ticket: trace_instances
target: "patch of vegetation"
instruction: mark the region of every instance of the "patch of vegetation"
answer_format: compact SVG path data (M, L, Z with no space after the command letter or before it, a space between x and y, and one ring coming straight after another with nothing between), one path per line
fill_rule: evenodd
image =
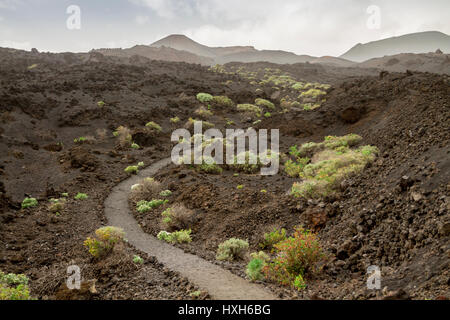
M21 274L17 274L9 273L11 274L6 274L0 271L0 300L31 300L30 293L28 285L29 279L25 275Z
M161 231L157 236L158 239L172 244L179 243L188 243L192 242L191 233L193 232L190 230L182 230L171 233L165 231Z
M75 144L81 144L86 142L87 140L87 138L85 137L78 137L80 138L75 138L74 141Z
M255 281L262 280L264 277L262 270L265 265L264 261L260 259L252 259L248 264L246 269L246 273L249 278L251 281Z
M88 195L84 193L77 193L77 195L73 198L76 200L84 200L88 199Z
M139 167L137 166L129 166L123 170L125 171L125 172L129 174L137 174L139 171Z
M322 90L318 89L310 88L312 89L310 89L306 91L301 93L298 98L300 99L302 98L309 97L316 98L323 95L326 95L326 92Z
M305 103L307 104L303 104L302 106L305 111L308 111L316 109L320 107L320 104L316 103L315 104L311 103Z
M33 198L26 198L22 201L21 208L23 209L32 208L38 206L38 202L37 199Z
M248 113L253 114L258 117L261 117L262 111L263 110L259 107L255 105L251 104L238 104L237 106L237 110L244 113Z
M240 190L244 189L244 185L239 185L238 184L237 189Z
M192 210L188 209L182 204L176 204L171 207L167 209L162 213L163 221L163 225L168 228L174 230L180 230L188 228L192 217L194 213Z
M198 93L196 97L198 101L199 101L206 104L209 103L213 101L213 96L211 94L205 93Z
M50 200L51 204L49 206L49 211L53 213L59 213L64 210L66 203L66 199L64 198L60 198L62 199L52 199Z
M140 146L136 143L132 143L131 148L136 150L140 149Z
M144 263L144 259L137 255L134 255L133 259L133 263L142 265Z
M98 102L97 103L98 107L104 107L105 106L105 102L104 101L100 101Z
M295 227L294 237L290 237L274 245L276 258L264 267L263 271L268 279L275 281L283 285L288 285L300 288L304 286L303 278L306 274L316 272L318 263L324 258L324 254L316 235L308 230L306 230L301 227Z
M162 131L162 127L158 124L155 122L152 121L148 122L145 126L148 128L157 132L161 132Z
M123 126L119 126L115 132L113 133L115 137L117 137L119 141L119 145L122 147L127 147L131 146L132 142L132 137L131 132L129 128Z
M214 96L212 101L211 102L213 106L221 108L233 108L235 104L234 103L231 99L226 96Z
M286 231L283 227L281 230L275 229L271 232L267 233L264 234L264 241L259 246L263 249L271 249L277 244L286 239Z
M352 134L342 137L336 137L332 136L326 137L324 142L320 143L311 143L305 144L295 153L300 156L306 154L313 154L312 162L305 165L306 162L293 164L287 162L288 166L285 166L285 170L290 174L303 178L303 181L294 184L292 188L292 194L297 197L314 198L319 198L327 196L337 192L342 181L352 175L358 173L364 169L367 164L373 162L378 152L378 148L371 146L365 146L355 149L349 148L360 142L362 138L357 135Z
M170 197L172 195L172 191L168 190L165 190L160 192L160 196L166 198L166 197Z
M141 200L153 199L153 198L157 197L162 190L160 183L152 178L146 178L141 181L137 185L133 186L130 196L130 197L133 202L137 202Z
M272 116L270 112L266 112L264 115L264 117L269 118Z
M154 199L150 201L143 200L139 201L136 205L137 211L140 213L145 213L151 210L158 208L163 205L167 204L169 202L168 200Z
M213 116L213 111L212 113L209 109L208 111L204 106L202 106L198 108L194 113L198 116L204 119L208 118L212 116Z
M105 256L112 251L117 243L124 242L125 234L123 229L111 226L109 226L100 228L95 231L95 238L89 237L85 240L84 245L88 248L89 252L93 257L97 258L101 258Z
M247 241L235 238L232 238L220 244L217 251L216 258L217 260L224 261L224 260L231 261L238 259L242 259L247 251L249 247L249 245Z
M267 100L261 98L257 98L255 101L256 106L260 107L264 107L270 109L275 110L275 105L271 102Z
M172 124L176 124L180 122L180 118L178 117L174 117L170 119L170 121Z

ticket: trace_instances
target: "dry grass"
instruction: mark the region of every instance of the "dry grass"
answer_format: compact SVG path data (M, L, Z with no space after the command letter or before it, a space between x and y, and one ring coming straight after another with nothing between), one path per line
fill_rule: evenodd
M163 227L170 231L187 229L190 228L191 223L191 219L194 213L192 210L186 208L183 204L178 203L165 210L162 215L163 217L163 221L162 223Z
M149 201L158 197L159 193L162 191L162 187L160 183L152 178L146 178L143 180L131 190L130 194L130 198L133 202L137 203L139 201L144 200Z

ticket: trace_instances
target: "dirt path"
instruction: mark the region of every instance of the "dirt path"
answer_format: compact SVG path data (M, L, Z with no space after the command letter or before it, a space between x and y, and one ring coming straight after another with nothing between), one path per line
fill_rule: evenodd
M159 170L170 164L171 160L170 158L155 163L145 169L140 171L138 175L133 176L114 187L111 193L105 201L105 214L108 220L109 225L115 226L123 228L126 233L128 241L138 249L150 255L155 257L168 268L179 273L187 278L193 283L207 291L213 299L222 300L272 300L277 298L272 293L257 285L249 282L209 262L194 255L186 253L182 250L159 240L143 231L140 227L130 211L128 203L128 196L132 185L137 184L142 178L152 176Z

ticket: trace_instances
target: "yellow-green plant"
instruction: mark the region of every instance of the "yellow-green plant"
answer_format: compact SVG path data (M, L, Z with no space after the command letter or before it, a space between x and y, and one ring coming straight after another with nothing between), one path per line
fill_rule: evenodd
M98 258L103 257L112 251L116 244L124 241L125 236L125 232L121 228L110 226L100 228L95 231L95 237L89 237L84 241L84 245L88 248L89 252L93 257Z

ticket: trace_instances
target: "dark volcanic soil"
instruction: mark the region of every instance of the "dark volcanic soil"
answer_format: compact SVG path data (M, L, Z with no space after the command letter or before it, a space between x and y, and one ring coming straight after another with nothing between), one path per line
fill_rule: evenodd
M94 230L106 224L102 204L114 185L128 177L124 169L141 161L148 165L171 154L171 131L185 123L199 105L194 96L200 92L229 96L237 103L251 103L259 96L272 99L278 108L280 99L269 85L258 96L253 87L238 76L211 72L197 65L151 61L141 57L123 58L104 57L100 54L41 54L0 48L0 269L5 272L24 273L29 276L32 293L35 298L78 299L169 299L188 298L197 288L150 257L128 246L119 247L106 260L94 262L82 243ZM300 294L291 290L268 284L280 297L365 299L393 295L423 299L449 295L449 164L450 84L448 76L414 73L373 75L373 71L347 71L320 66L320 70L302 64L279 67L299 79L332 84L325 103L313 111L295 110L263 120L259 128L281 128L281 151L286 152L291 145L320 140L326 135L361 134L364 144L376 145L382 151L377 161L360 176L345 182L344 190L338 197L321 201L305 201L286 195L295 180L282 174L271 177L225 173L219 176L202 174L182 167L169 167L155 177L173 191L173 201L182 203L195 211L197 219L193 229L193 242L183 249L213 261L217 244L231 237L247 238L255 250L264 233L276 227L286 227L290 232L295 225L303 224L319 232L320 239L330 258L322 273L308 282L308 289ZM66 267L74 264L81 266L85 290L75 293L65 291ZM365 271L368 265L382 266L384 293L365 290ZM235 122L237 127L249 127L248 120L233 112L219 111L209 120L222 130L229 119ZM129 127L134 139L142 148L138 150L121 147L112 133L120 125ZM160 211L156 210L145 216L136 215L144 229L153 235L160 231ZM67 205L59 216L49 211L48 201L64 192L70 193ZM20 210L20 201L31 195L39 199L39 208ZM219 264L243 276L245 261L232 264ZM143 129L148 121L158 122L164 130L158 134ZM145 259L145 265L135 265L131 260L136 253ZM90 197L83 201L73 199L78 192L85 192ZM87 144L74 144L74 138L89 137ZM176 115L182 120L179 125L172 125L169 119ZM237 190L236 185L245 185L244 190ZM104 101L106 106L98 107L98 101Z

